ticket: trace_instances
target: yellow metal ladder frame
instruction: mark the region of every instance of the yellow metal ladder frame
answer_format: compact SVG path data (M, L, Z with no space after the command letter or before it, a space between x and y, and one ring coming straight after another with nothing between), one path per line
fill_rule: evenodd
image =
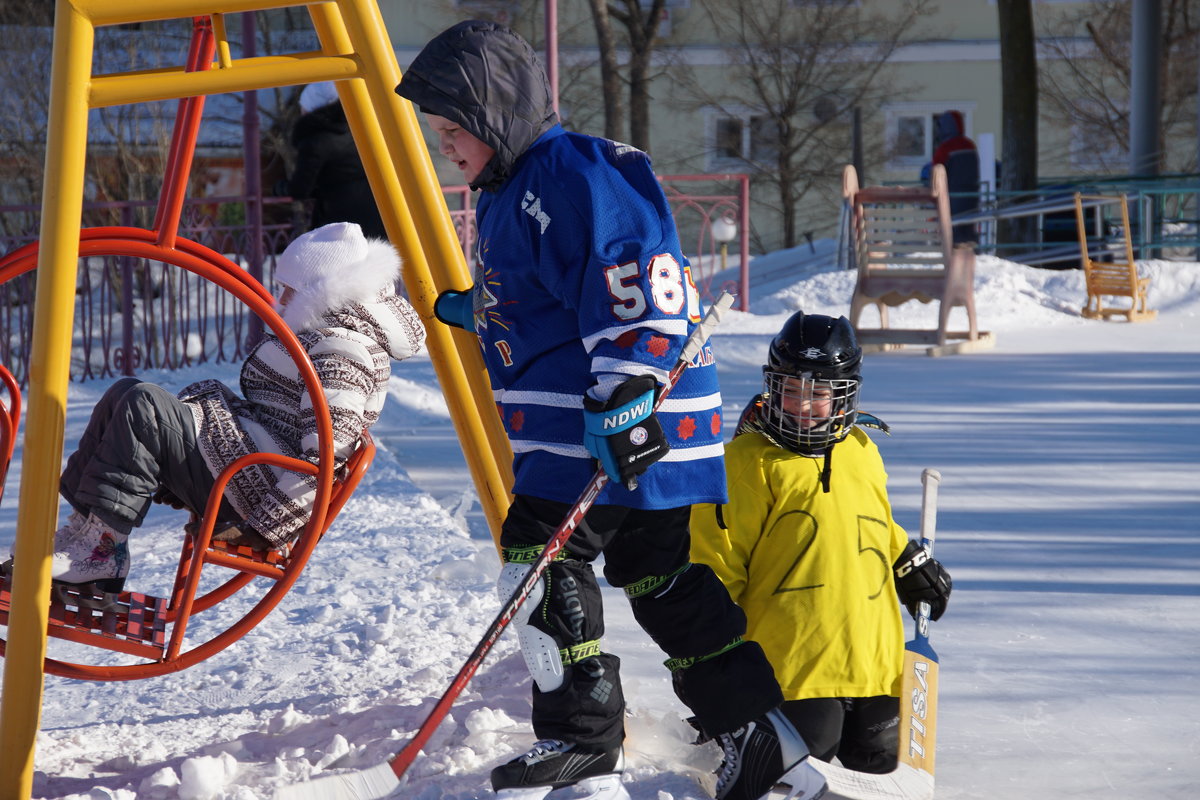
M58 506L57 490L65 422L89 109L111 106L334 80L389 237L402 255L406 288L427 329L427 346L494 537L511 501L511 449L494 405L476 337L435 322L432 303L441 289L470 287L472 281L411 104L393 92L401 76L376 0L331 0L319 3L273 0L56 0L50 103L25 439L39 445L24 450L20 488L11 613L0 712L0 800L24 800L31 796L36 736L40 724L53 536ZM185 72L184 67L95 75L91 72L96 27L212 15L215 27L223 31L222 14L307 6L321 50L233 60L226 42L218 42L218 59L212 70Z

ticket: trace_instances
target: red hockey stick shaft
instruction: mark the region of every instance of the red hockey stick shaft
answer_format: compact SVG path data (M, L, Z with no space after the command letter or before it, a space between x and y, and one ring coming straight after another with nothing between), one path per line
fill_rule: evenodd
M378 800L394 793L402 784L404 775L433 734L486 656L538 582L553 558L565 545L610 479L603 470L598 469L529 570L519 586L515 589L455 677L406 746L388 761L355 773L342 773L319 776L306 783L279 787L275 794L276 800ZM685 370L696 358L726 310L732 305L733 296L725 291L686 340L679 359L671 370L654 407L656 411Z
M550 563L565 545L610 479L603 469L599 469L586 486L539 556L531 565L524 579L506 602L447 689L438 701L414 737L389 763L398 778L402 776L428 741L457 698L538 582ZM699 353L734 298L730 293L724 292L710 308L702 321L691 333L654 406L657 410L683 373Z

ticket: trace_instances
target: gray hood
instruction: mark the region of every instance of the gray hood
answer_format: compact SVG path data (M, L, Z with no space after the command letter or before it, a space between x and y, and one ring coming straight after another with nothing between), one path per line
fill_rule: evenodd
M395 91L418 106L422 112L436 114L452 121L495 150L496 154L471 185L474 189L495 190L508 178L515 163L534 141L558 122L548 81L536 54L526 41L505 26L490 22L471 20L456 24L428 42L403 75Z

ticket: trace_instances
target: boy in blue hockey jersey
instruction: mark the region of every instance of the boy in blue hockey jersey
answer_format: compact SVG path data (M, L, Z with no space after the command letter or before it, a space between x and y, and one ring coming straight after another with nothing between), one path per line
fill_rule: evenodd
M719 389L709 349L683 375L658 413L651 413L652 400L702 313L666 200L644 153L616 142L567 132L558 125L546 77L529 45L509 29L489 22L467 21L439 34L415 58L396 91L419 107L439 139L439 149L482 194L477 206L479 254L473 289L439 295L435 310L440 320L478 334L496 401L514 451L515 499L502 527L500 595L509 597L600 463L612 480L513 623L534 681L532 722L539 740L529 752L493 770L492 785L501 795L541 797L555 788L579 784L606 798L628 798L621 784L624 704L616 656L602 651L601 595L590 564L603 551L608 583L625 589L636 619L668 656L677 695L692 709L704 733L720 741L726 754L716 790L719 800L759 800L779 781L794 787L788 798L815 798L823 792L823 779L807 764L804 743L777 709L783 697L759 645L742 640L746 620L710 568L689 563L690 504L725 501ZM631 422L611 430L602 421L623 413Z

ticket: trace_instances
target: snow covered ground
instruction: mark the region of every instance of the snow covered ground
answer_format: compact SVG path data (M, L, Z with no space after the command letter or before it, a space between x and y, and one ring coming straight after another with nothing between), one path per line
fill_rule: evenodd
M942 474L937 552L956 580L950 609L931 634L942 661L937 770L938 799L1196 798L1200 788L1200 264L1146 262L1157 321L1136 325L1080 319L1085 296L1081 273L1042 271L981 257L976 288L981 327L997 334L994 350L934 359L912 350L867 356L863 406L892 425L892 437L874 433L889 467L897 518L916 534L921 468L936 467ZM420 356L395 367L390 401L376 430L379 457L292 592L266 621L230 648L185 673L131 683L90 683L47 677L33 797L137 800L246 800L270 797L275 786L332 770L373 766L399 749L417 728L499 608L492 585L498 564L428 359ZM486 799L488 769L530 744L526 674L512 637L506 634L440 728L401 796L414 800ZM628 703L627 786L634 800L699 800L707 797L697 780L719 761L714 745L694 746L656 649L635 627L620 594L607 588L608 648L622 657ZM732 313L715 338L728 422L757 389L766 342L792 310L846 314L854 276L831 271L752 297L751 313ZM160 595L173 577L183 515L160 507L132 539L131 589ZM106 381L72 386L66 439L71 448ZM0 553L13 542L21 452L17 453L0 511ZM194 642L247 609L235 598L189 629ZM892 312L896 327L930 326L934 308L913 303ZM175 389L214 370L144 375ZM51 654L72 660L92 660L96 653L51 639Z

